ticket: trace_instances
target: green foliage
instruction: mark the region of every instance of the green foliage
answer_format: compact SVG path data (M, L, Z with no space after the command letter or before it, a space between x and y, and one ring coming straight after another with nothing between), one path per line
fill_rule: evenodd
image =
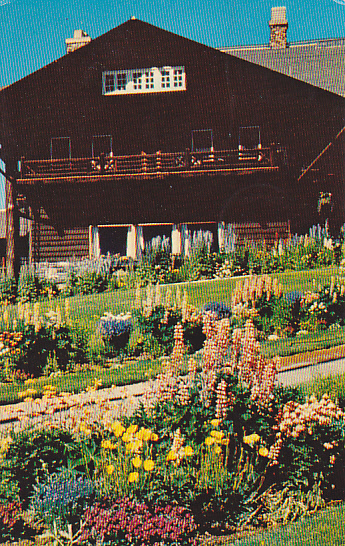
M0 370L10 367L14 373L13 380L16 377L15 372L18 370L28 377L34 377L60 370L63 371L72 370L76 364L80 364L86 362L86 341L82 333L76 328L67 326L65 323L59 325L46 323L38 328L31 324L22 325L21 330L21 335L15 343L15 351L12 347L11 353L6 353L1 359Z
M17 295L17 285L16 281L14 277L6 277L3 275L1 275L0 280L0 299L1 303L9 304L15 302Z
M15 434L6 452L0 461L0 467L1 481L2 485L0 489L2 497L11 500L20 500L24 506L28 506L33 490L35 483L39 480L44 480L46 477L55 472L62 466L67 467L69 457L69 453L77 448L75 441L71 433L63 430L55 429L48 430L42 429L27 429L23 431ZM6 484L11 484L11 486L7 491Z

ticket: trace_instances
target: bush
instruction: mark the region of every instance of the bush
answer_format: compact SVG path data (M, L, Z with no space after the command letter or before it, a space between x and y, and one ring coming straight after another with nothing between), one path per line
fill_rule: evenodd
M33 488L33 492L30 505L30 510L37 521L42 520L50 526L56 521L58 525L63 528L67 523L72 524L78 522L87 504L93 496L94 492L94 484L90 479L85 476L77 474L65 469L61 469L60 471L49 476L46 481L39 481Z
M78 448L71 433L61 430L54 429L50 430L40 429L28 429L14 435L0 461L0 466L1 480L5 487L1 488L3 498L7 498L10 500L21 500L24 506L28 505L36 482L44 479L47 475L52 474L63 466L67 467L70 452L78 452ZM10 488L6 488L6 484L11 484Z

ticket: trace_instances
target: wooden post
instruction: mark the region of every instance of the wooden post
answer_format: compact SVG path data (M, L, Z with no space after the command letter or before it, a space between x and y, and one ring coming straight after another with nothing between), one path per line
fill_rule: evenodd
M6 272L8 278L14 277L18 280L20 265L20 258L17 253L18 253L19 227L19 220L18 213L16 209L16 192L14 186L14 180L6 179L5 183L6 199Z

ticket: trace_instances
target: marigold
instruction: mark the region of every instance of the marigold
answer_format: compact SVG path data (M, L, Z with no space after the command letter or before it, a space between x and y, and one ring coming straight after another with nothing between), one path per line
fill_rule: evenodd
M193 448L190 446L186 446L184 450L185 457L186 456L193 456L194 452Z
M154 461L150 459L144 461L143 466L145 471L152 471L154 467Z
M151 433L151 441L158 441L159 438L157 434L155 433Z
M137 472L131 472L129 475L128 479L129 483L132 483L138 481L139 477L139 473Z
M263 457L268 457L269 453L268 449L264 447L261 447L259 450L259 455Z

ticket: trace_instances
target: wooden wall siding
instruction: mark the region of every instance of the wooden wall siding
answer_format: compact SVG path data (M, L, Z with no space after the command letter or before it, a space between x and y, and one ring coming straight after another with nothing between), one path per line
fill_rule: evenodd
M289 221L284 222L275 222L261 225L257 223L247 224L233 224L232 227L237 236L236 243L243 244L247 241L264 242L269 246L271 246L280 239L285 240L289 238L291 234Z
M55 262L71 259L81 259L89 256L89 235L88 228L78 228L68 229L61 238L54 228L48 225L35 223L33 231L32 247L33 259L34 262L44 261Z

